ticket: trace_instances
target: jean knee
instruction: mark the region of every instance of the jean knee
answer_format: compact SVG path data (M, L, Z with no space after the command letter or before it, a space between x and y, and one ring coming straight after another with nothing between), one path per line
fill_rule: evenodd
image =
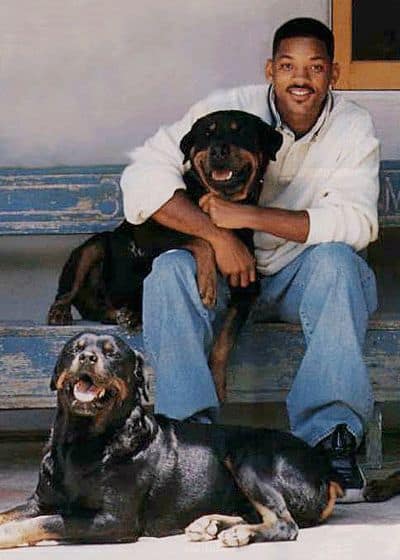
M170 250L160 255L153 261L152 270L148 277L146 278L145 283L150 283L155 280L158 282L167 283L170 279L175 282L177 277L192 278L196 275L196 267L194 258L188 251L182 250Z
M330 243L322 243L314 248L310 254L310 259L313 266L313 270L323 277L324 282L329 282L330 279L335 279L339 273L346 278L351 279L358 273L359 267L357 262L360 258L350 246L344 243L336 242Z

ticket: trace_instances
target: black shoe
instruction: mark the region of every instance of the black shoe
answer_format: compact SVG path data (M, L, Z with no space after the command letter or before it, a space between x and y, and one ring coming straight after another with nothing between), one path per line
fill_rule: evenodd
M366 484L366 480L362 471L357 463L356 454L357 447L355 438L347 428L346 424L339 424L332 433L321 441L317 447L323 449L328 455L333 467L340 477L345 494L342 498L338 498L336 502L343 503L352 503L365 501L363 494Z

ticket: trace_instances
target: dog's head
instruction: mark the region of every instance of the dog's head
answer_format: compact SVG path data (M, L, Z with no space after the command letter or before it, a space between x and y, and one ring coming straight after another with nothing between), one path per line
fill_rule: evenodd
M258 196L259 185L264 175L268 162L276 159L276 154L282 144L282 135L258 117L252 114L235 110L227 110L210 113L196 121L189 132L181 139L180 148L184 155L184 163L190 161L192 170L196 173L205 190L232 201L249 200Z
M88 417L117 417L126 409L130 409L133 403L138 402L142 395L146 396L143 372L143 360L140 354L131 349L123 340L115 336L107 334L97 334L90 332L83 332L68 341L60 353L50 385L52 390L57 390L59 405L73 415Z

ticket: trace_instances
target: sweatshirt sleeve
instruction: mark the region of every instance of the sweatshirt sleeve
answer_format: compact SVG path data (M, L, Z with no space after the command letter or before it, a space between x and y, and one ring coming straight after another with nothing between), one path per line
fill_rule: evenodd
M210 112L222 109L237 108L237 93L233 90L217 90L208 97L192 106L182 119L172 125L160 128L156 134L146 141L144 145L134 150L131 154L132 163L126 167L122 174L120 184L122 191L125 217L130 223L139 224L144 222L173 196L176 190L186 188L182 178L184 170L183 165L183 155L179 147L182 137L189 131L196 120Z
M342 242L348 244L358 251L364 248L371 242L377 238L378 230L378 220L377 205L379 193L379 143L376 137L371 118L367 112L363 111L345 134L350 141L345 144L342 151L338 156L335 168L320 191L319 198L311 208L307 209L309 217L310 229L306 243L310 245L326 242Z

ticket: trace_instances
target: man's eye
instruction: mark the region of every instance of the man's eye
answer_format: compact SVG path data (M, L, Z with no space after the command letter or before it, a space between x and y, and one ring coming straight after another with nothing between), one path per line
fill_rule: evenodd
M316 65L312 65L311 68L312 72L316 73L320 73L323 72L324 68L324 66L320 64L314 64Z
M289 71L293 70L293 65L290 63L281 63L280 65L280 69L285 71Z

